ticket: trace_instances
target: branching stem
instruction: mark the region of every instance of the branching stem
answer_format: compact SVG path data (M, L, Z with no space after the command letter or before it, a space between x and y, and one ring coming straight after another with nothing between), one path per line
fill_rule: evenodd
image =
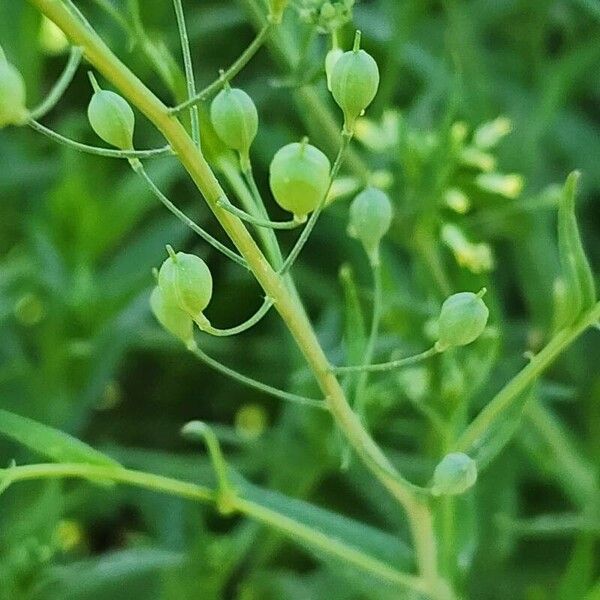
M177 114L188 108L206 100L221 89L225 84L229 82L245 67L260 48L269 34L273 26L273 23L267 23L258 33L252 42L234 63L226 70L218 78L205 88L186 101L168 110L172 114Z

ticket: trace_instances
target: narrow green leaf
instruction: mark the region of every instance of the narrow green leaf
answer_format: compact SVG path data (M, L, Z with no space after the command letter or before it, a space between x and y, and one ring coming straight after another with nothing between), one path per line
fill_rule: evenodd
M352 269L349 265L343 265L339 275L344 294L344 317L345 321L344 330L344 345L347 357L347 365L359 365L362 359L366 342L366 329L364 317L360 303Z
M0 434L11 439L48 458L57 462L75 463L84 463L102 466L109 466L120 467L119 463L70 435L25 417L0 409Z
M412 550L398 537L346 517L295 498L291 498L273 491L257 487L245 481L241 481L237 484L242 487L242 496L247 499L307 526L365 553L370 556L386 562L398 568L411 568L413 564Z
M579 171L573 171L567 178L559 204L558 217L558 235L559 255L562 273L566 288L566 292L570 309L568 316L563 318L562 326L568 326L584 311L589 309L596 303L596 294L594 278L582 244L575 212L575 200L577 185L580 175Z

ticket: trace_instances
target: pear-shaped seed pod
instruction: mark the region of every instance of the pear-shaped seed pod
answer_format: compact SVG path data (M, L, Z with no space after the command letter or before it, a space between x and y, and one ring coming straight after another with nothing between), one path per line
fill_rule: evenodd
M380 242L389 230L392 222L393 212L391 201L385 192L373 187L368 187L355 197L350 206L350 218L348 231L351 236L361 241L367 253L373 260L377 259Z
M475 461L463 453L450 453L444 457L436 467L434 473L432 486L431 490L434 495L457 495L463 493L475 484L477 477L477 467Z
M160 287L156 286L151 294L150 303L152 311L159 323L170 333L188 345L192 344L194 340L193 335L193 321L190 316L167 298L165 296Z
M18 70L4 59L0 53L0 128L10 125L23 125L27 119L28 113L26 107L26 90L23 78Z
M226 86L213 100L210 111L211 121L216 132L221 140L231 149L238 151L242 156L247 157L251 146L258 131L258 115L256 107L250 96L243 90Z
M164 262L159 271L158 282L161 289L166 298L173 304L178 307L194 319L199 317L208 305L212 296L212 277L207 265L202 259L194 255L179 252L175 254L172 249L168 247L170 256Z
M327 86L330 92L332 91L332 76L333 70L335 66L340 58L345 53L339 48L332 48L327 54L325 60L325 70L326 74Z
M305 141L289 144L280 149L275 155L270 166L270 185L275 199L280 206L293 214L299 220L304 220L307 214L313 211L324 198L329 186L331 166L329 159L317 148L309 144Z
M377 92L380 79L379 70L376 62L371 55L359 48L360 36L357 32L354 49L345 53L336 61L331 73L331 90L335 100L342 110L344 114L346 130L353 132L356 120L372 102Z
M97 89L94 93L88 107L87 113L91 127L99 137L107 143L122 150L129 150L133 148L133 137L135 122L135 117L132 109L125 99L112 91Z
M489 310L482 299L485 289L477 294L469 292L463 292L455 294L446 299L442 306L439 319L439 338L436 344L437 348L442 351L450 347L467 345L477 339L485 329L489 315Z

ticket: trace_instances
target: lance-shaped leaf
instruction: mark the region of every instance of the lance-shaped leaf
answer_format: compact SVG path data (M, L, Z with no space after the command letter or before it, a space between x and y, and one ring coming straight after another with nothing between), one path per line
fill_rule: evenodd
M77 463L86 463L100 466L119 467L119 463L70 435L38 422L4 410L0 410L0 435L7 437L27 447L31 450L56 462Z
M575 212L575 200L577 184L581 174L577 171L573 171L567 178L560 201L558 213L558 235L559 255L563 280L566 287L566 299L569 309L562 318L561 326L568 326L584 311L592 307L596 300L596 293L593 275L582 244Z

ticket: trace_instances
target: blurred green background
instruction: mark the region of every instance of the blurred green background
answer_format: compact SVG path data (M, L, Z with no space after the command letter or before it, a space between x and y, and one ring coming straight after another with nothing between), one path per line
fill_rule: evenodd
M396 463L415 481L425 482L443 450L422 410L425 404L451 416L460 408L472 414L523 364L523 351L537 351L552 330L552 288L558 269L555 229L557 187L575 167L584 173L578 207L583 237L592 265L600 265L600 7L594 0L363 0L354 8L354 23L383 72L380 93L361 128L354 155L344 166L344 182L352 191L367 167L389 189L397 216L384 252L386 301L379 357L422 350L440 302L450 292L487 286L493 326L483 340L455 358L370 380L368 425ZM197 240L158 204L123 162L80 154L56 145L27 128L0 131L0 407L70 432L133 467L205 482L211 473L203 450L184 441L178 431L187 420L201 419L214 424L233 466L252 481L409 539L403 516L358 464L339 470L345 450L326 416L259 395L207 369L158 328L149 312L148 295L167 243L206 258L216 282L209 318L220 327L242 321L261 303L260 291L249 275ZM13 486L0 499L0 598L127 598L346 599L399 597L242 519L218 517L213 509L125 487L106 489L80 482L34 482ZM592 332L572 348L535 388L536 401L548 408L549 424L527 413L513 441L482 477L461 508L451 562L454 580L467 598L583 598L600 574L597 547L600 523L594 504L600 455L600 337ZM331 156L337 144L314 110L325 106L340 125L341 119L326 91L322 66L328 40L290 8L283 33L259 54L236 80L257 102L261 123L252 158L259 185L267 195L268 163L278 147L306 135ZM298 287L329 356L340 363L350 351L345 335L354 281L368 321L371 275L357 243L346 236L347 196L339 186L340 197L323 218L295 269ZM142 27L131 37L106 9L107 2L131 23L135 1L77 2L110 45L166 102L183 93L178 42L171 2L140 2ZM208 83L250 43L264 6L257 0L185 2L199 87ZM249 333L226 341L202 337L202 347L230 366L273 385L315 396L310 375L274 313ZM22 0L1 0L0 44L26 79L30 106L40 100L61 71L67 57L59 36ZM148 170L168 196L221 240L222 236L176 159L153 161ZM80 141L98 144L84 117L90 92L85 65L45 124ZM511 122L512 131L490 149L482 143L480 125ZM138 115L136 142L141 149L163 144L159 134ZM16 445L0 440L0 460L24 463L37 460ZM556 445L555 426L569 443L568 449ZM354 30L348 23L342 33L348 47ZM283 233L282 245L290 248L295 235ZM228 190L233 182L215 165ZM312 8L317 2L299 0L298 7ZM285 216L269 202L274 219Z

